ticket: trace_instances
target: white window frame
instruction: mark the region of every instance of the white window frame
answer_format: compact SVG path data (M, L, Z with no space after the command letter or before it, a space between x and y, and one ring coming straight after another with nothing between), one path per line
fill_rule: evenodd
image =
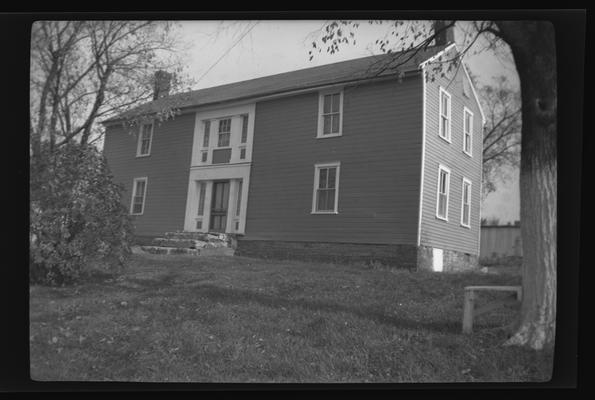
M451 143L452 123L452 99L450 93L446 91L443 87L440 86L439 91L439 137L446 141L446 142ZM442 117L443 113L442 104L443 104L442 99L443 94L448 98L448 108L447 112L448 122L448 134L449 135L445 136L442 128Z
M464 176L462 182L461 203L461 220L460 222L462 227L470 228L471 216L471 204L472 186L472 181L466 178ZM468 224L464 224L464 209L465 201L464 203L465 195L465 185L467 184L469 188L468 199Z
M436 200L436 218L446 221L448 221L449 198L450 196L450 184L451 170L447 167L439 163L438 179L437 183ZM439 215L440 193L440 185L441 179L440 179L442 170L447 173L446 186L446 204L445 208L446 214L444 216Z
M463 152L472 158L473 140L473 131L474 115L472 111L465 106L463 109ZM469 114L470 118L469 130L468 134L465 129L466 121L466 115ZM467 134L469 135L469 152L465 148L465 142Z
M327 90L319 92L319 107L318 114L317 139L342 136L343 115L344 93L344 88L336 88L331 90ZM324 134L324 120L323 116L324 106L324 97L328 95L336 94L339 93L340 102L339 109L339 131L336 133Z
M218 120L216 136L216 141L215 146L212 147L215 149L231 149L232 147L232 134L233 130L232 127L233 121L233 117L229 116L227 117L219 118ZM228 134L229 138L227 146L219 146L219 142L220 136L223 134ZM227 131L221 132L220 130L221 122L225 120L229 120L229 130Z
M205 119L206 120L202 120L202 139L200 143L200 147L204 150L208 150L211 146L212 135L211 134L212 129L211 128L213 124L211 120ZM206 128L208 124L209 130L208 128L208 132ZM207 142L205 147L205 141Z
M139 129L139 133L137 143L137 148L136 157L145 157L150 156L152 144L152 140L154 132L154 122L150 122L152 123L141 123ZM150 125L151 127L150 133L148 150L146 154L141 154L142 143L143 135L143 127L147 125Z
M240 138L240 144L245 145L247 144L248 138L249 122L250 124L249 114L241 114L240 117L241 121Z
M315 164L313 192L312 205L312 209L311 214L338 214L339 182L340 184L340 162L330 162L328 163L323 163ZM331 167L336 167L335 185L335 189L334 210L320 211L316 211L317 199L317 194L319 183L319 179L320 175L319 171L324 168L328 168Z
M141 177L133 179L132 194L130 208L130 215L143 215L146 202L146 198L148 182L148 177ZM133 212L134 200L136 196L137 184L140 181L144 181L144 190L142 204L141 212L139 213L135 213Z

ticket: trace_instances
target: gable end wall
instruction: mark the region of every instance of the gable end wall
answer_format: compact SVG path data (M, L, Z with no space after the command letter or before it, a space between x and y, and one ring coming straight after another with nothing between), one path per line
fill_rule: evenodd
M426 117L423 210L421 225L420 245L440 248L475 255L479 255L479 250L482 162L482 141L483 137L481 111L470 89L468 98L463 93L463 82L468 78L461 67L454 78L435 76L435 81L427 80L426 85ZM439 163L451 169L448 209L448 221L444 221L436 217L437 186ZM451 144L439 137L439 89L441 85L451 96ZM461 226L462 177L472 180L471 213L470 228ZM473 125L472 158L463 153L463 109L464 105L473 112ZM427 72L431 74L431 66Z

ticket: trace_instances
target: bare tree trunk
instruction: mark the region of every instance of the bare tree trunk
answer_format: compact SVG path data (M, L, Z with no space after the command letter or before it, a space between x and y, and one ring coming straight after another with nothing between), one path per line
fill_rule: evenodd
M511 47L521 84L522 108L522 131L520 175L521 227L523 251L523 271L522 275L523 297L518 329L506 344L527 346L539 350L553 345L555 338L556 303L557 225L557 114L557 95L554 28L549 22L515 22L497 23L502 35Z

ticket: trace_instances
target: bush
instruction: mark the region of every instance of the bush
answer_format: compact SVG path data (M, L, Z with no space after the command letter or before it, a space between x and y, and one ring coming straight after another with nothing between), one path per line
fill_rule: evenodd
M130 245L132 237L132 224L127 212L120 200L122 188L113 182L104 156L93 146L81 146L77 144L67 144L52 152L44 145L40 156L31 158L30 194L30 281L34 283L53 284L68 284L80 279L89 261L98 261L112 269L121 269L130 253Z

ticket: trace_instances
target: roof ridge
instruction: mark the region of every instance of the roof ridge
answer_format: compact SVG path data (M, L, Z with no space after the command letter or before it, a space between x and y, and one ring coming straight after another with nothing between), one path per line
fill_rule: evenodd
M223 87L231 85L236 85L240 83L256 81L256 80L277 77L286 74L291 74L302 71L328 67L334 65L351 63L355 61L363 61L367 59L386 57L397 54L404 54L416 49L408 49L392 53L375 54L363 57L359 57L335 62L331 63L308 67L296 69L279 73L266 75L259 77L242 80L219 85L206 87L185 92L176 93L175 95L185 93L189 93L207 89L223 88ZM445 48L445 45L434 45L419 51L424 52L439 47Z

